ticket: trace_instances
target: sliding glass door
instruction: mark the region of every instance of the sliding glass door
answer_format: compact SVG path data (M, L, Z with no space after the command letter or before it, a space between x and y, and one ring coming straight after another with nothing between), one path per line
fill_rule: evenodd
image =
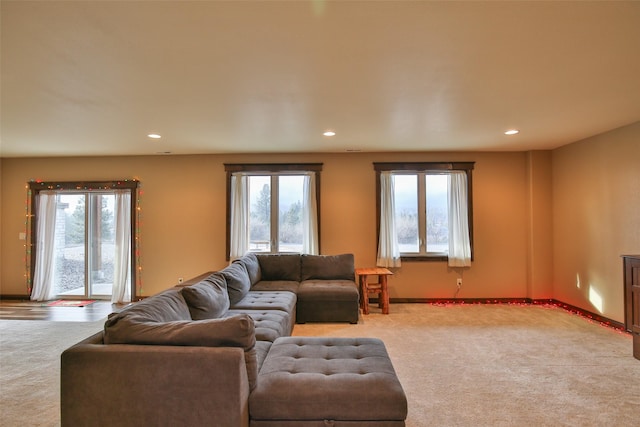
M110 299L113 285L115 247L114 240L114 194L107 192L102 193L62 192L58 194L55 236L55 250L56 258L54 274L54 293L58 297Z
M113 302L128 302L135 296L136 277L135 260L132 254L137 253L137 243L134 232L137 215L135 215L137 181L116 181L112 182L34 182L30 183L33 218L31 222L31 276L33 280L31 290L31 299L41 301L55 298L98 299L109 299Z

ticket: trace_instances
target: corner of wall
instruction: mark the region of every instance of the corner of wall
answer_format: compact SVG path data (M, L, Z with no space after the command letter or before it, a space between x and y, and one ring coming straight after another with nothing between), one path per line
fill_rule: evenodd
M552 189L551 178L552 174L551 161L551 151L546 150L542 151L530 151L526 153L527 190L528 236L527 261L527 297L533 299L545 299L553 297L552 209Z

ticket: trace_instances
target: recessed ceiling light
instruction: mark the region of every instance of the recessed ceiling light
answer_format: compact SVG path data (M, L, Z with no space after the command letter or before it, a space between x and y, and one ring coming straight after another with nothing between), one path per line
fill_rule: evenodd
M506 131L503 133L506 135L514 135L519 133L519 130L515 129L511 129Z
M322 134L325 136L334 136L337 134L333 131L326 131Z
M150 138L155 139L160 139L161 137L161 135L153 133L146 135Z

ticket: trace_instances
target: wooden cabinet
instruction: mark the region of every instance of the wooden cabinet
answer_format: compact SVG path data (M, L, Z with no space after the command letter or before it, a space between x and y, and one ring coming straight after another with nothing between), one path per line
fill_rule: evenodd
M624 287L625 309L625 327L627 331L631 332L633 339L633 354L635 358L640 359L640 255L623 255L624 273Z

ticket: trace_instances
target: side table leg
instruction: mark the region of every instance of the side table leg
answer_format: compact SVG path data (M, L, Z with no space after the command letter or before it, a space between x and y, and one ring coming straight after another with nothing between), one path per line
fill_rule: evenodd
M389 298L387 282L387 275L380 275L379 280L379 281L381 285L381 293L380 297L382 304L382 313L385 314L389 314Z
M363 314L369 314L369 300L367 286L367 276L367 274L360 275L361 299L362 303L362 308Z

